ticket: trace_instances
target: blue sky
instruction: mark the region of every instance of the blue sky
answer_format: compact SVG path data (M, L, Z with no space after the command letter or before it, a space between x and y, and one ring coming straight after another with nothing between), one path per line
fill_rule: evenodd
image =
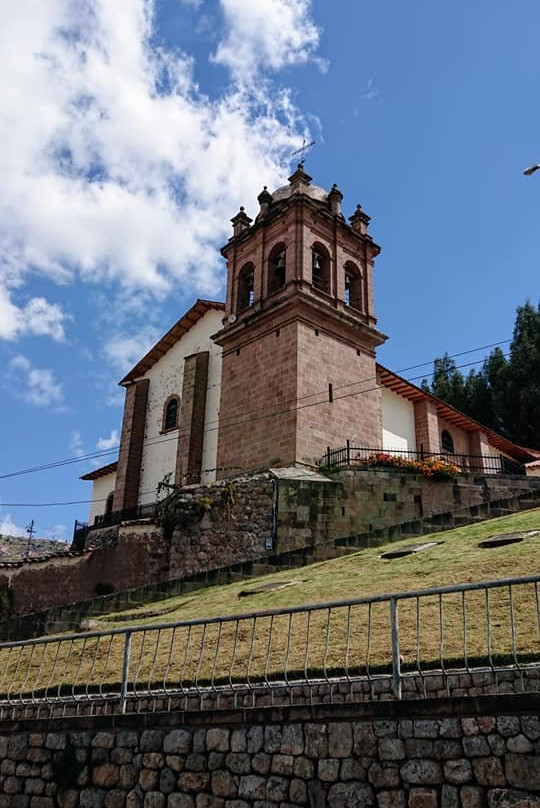
M224 267L217 248L229 237L230 218L243 203L248 213L256 211L256 195L263 185L281 185L295 162L290 157L305 135L317 141L305 164L317 184L341 186L347 216L359 201L372 218L371 233L383 249L376 265L376 308L381 329L390 336L378 359L395 370L511 337L516 305L538 299L540 176L525 178L521 169L540 160L538 87L540 7L533 0L436 3L430 0L364 2L308 0L118 0L21 0L6 10L0 38L0 68L9 79L0 99L0 169L3 187L0 202L0 247L1 475L112 448L118 443L123 395L116 381L197 297L223 298ZM18 533L34 518L38 536L70 537L74 518L86 517L87 505L45 507L38 504L89 499L90 485L77 477L114 456L0 479L0 532ZM482 350L461 361L481 359Z

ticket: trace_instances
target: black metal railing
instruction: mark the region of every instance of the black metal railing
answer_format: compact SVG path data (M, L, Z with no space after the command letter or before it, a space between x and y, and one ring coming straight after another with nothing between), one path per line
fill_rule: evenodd
M459 473L466 473L486 475L498 475L502 476L515 475L521 476L525 475L525 466L502 455L473 455L447 452L437 453L421 450L390 449L354 446L348 440L345 445L337 448L328 447L326 452L319 462L320 466L331 468L357 467L362 468L376 468L401 471L407 469L406 463L399 465L400 460L420 463L433 460L439 460L457 467Z
M121 522L153 517L155 514L157 503L154 502L132 507L96 516L93 525L88 529L105 527L115 525Z

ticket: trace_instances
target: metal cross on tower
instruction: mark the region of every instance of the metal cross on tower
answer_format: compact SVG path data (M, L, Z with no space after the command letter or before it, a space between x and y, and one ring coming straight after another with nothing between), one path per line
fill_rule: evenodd
M301 158L299 162L299 166L303 168L305 160L305 155L306 151L310 149L310 148L316 144L314 140L307 142L305 136L303 139L302 147L294 151L291 156L293 157L300 154Z

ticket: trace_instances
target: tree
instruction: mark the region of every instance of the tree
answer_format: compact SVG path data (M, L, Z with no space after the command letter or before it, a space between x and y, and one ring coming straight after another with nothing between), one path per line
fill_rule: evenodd
M432 385L425 380L421 384L422 389L440 398L483 424L513 441L532 448L540 448L540 303L536 308L528 301L522 306L518 307L509 358L497 346L486 358L480 371L471 370L465 380L448 353L434 361Z
M505 423L514 441L535 448L540 447L540 304L535 308L528 300L523 306L518 307L510 353L507 376L505 410Z

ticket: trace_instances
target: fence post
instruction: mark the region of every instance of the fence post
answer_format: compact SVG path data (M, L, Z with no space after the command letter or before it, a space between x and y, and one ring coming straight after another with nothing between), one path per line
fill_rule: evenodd
M424 459L424 446L422 442L420 445L420 460L423 461Z
M391 640L392 648L392 669L393 693L395 698L401 699L401 665L400 652L399 633L398 610L398 603L396 597L390 597Z
M129 670L131 651L131 646L132 632L128 630L125 636L125 640L123 660L121 688L120 701L120 710L122 714L125 714L127 705L127 696L128 684Z
M327 446L326 457L326 465L328 469L330 466L330 448L331 447Z
M350 441L348 438L346 442L347 460L347 467L350 467L351 462L350 457Z

